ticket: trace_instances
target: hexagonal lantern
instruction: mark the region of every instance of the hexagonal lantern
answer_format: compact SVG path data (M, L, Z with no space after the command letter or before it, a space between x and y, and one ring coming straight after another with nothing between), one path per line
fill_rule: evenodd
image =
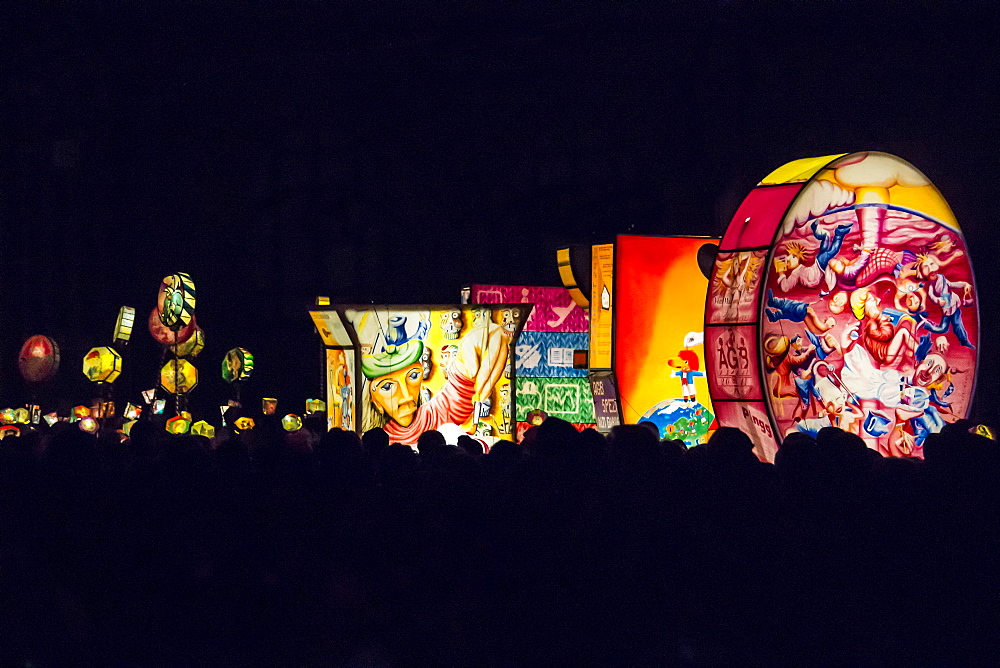
M294 414L288 414L282 418L282 426L287 431L296 431L302 428L303 424L301 418Z
M215 435L215 427L203 420L194 423L191 429L191 433L197 436L203 436L207 438L213 438Z
M169 418L166 422L165 428L169 433L177 435L186 434L191 430L192 424L191 414L186 411L181 411L179 415Z
M175 359L167 362L162 368L160 374L160 384L163 389L172 394L185 394L195 388L198 382L198 370L189 362L185 359Z
M83 359L83 372L92 382L113 382L121 373L122 358L118 352L107 346L100 346L91 349Z
M188 339L175 345L170 345L170 349L177 357L186 357L195 358L203 349L205 344L203 330L196 327Z

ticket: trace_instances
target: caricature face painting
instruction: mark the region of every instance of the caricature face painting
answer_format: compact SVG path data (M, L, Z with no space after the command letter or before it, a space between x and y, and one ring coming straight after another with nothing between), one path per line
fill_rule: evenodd
M488 430L494 437L511 433L510 379L503 374L510 361L514 342L522 320L530 306L492 306L450 307L431 310L399 310L390 308L346 309L345 318L356 330L360 344L361 379L359 419L362 432L377 426L385 429L392 442L415 446L421 433L452 422L471 434Z
M760 299L760 343L767 401L779 435L800 431L813 433L830 424L860 435L870 447L890 456L921 456L926 436L967 413L973 390L979 330L974 278L963 236L947 203L925 176L901 159L882 153L856 153L836 160L814 175L790 205L775 238Z

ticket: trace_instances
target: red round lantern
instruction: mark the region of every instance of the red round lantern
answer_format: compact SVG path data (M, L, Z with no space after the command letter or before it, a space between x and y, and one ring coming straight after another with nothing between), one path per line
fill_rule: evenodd
M20 350L18 362L20 372L25 381L35 383L43 382L53 377L58 370L60 358L58 346L54 340L42 335L36 335L27 339Z
M148 328L151 335L157 342L163 345L171 345L184 343L189 339L197 327L196 321L193 316L191 321L185 326L175 332L164 325L161 320L158 308L153 307L148 320Z

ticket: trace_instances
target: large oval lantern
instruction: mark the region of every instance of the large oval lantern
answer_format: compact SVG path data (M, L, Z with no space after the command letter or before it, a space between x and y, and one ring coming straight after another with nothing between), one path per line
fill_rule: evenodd
M187 326L175 331L167 327L161 322L158 308L153 308L149 315L148 324L148 328L151 335L158 343L166 346L183 343L189 339L197 325L194 318Z
M721 242L712 275L706 309L705 347L712 399L721 425L738 427L750 435L760 459L772 461L782 438L793 432L816 433L825 426L835 426L860 436L869 447L889 456L922 456L925 437L968 413L974 388L979 328L974 277L964 239L950 207L930 181L909 163L885 153L866 152L794 161L778 169L763 180L740 205Z
M253 371L254 365L254 357L250 352L242 348L235 348L228 351L222 363L222 376L225 381L229 383L237 381L243 381L249 378Z
M93 347L83 358L83 372L91 381L112 383L117 379L121 372L122 359L120 354L112 348L107 346Z
M170 394L185 394L194 389L198 382L198 371L192 364L185 359L170 360L162 367L160 375L160 386Z
M179 272L165 277L161 282L158 295L157 306L158 313L161 323L169 329L176 331L188 326L192 321L196 303L194 283L188 274Z
M34 383L43 382L53 377L58 370L60 359L59 348L55 341L45 336L36 335L27 339L22 346L19 354L18 363L19 370L24 380Z

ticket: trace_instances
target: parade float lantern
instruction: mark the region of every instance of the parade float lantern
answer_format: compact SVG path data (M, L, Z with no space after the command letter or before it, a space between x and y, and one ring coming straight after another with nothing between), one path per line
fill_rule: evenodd
M302 428L303 424L301 417L294 414L288 414L282 418L282 427L287 431L291 432L299 430Z
M79 429L87 433L92 434L97 432L99 428L99 424L97 419L88 416L80 419L78 425Z
M192 425L191 432L193 435L200 436L211 439L215 437L215 427L203 420L199 420Z
M866 152L797 160L779 168L763 179L739 206L721 242L713 269L705 313L705 350L712 397L720 424L740 428L750 436L759 459L772 462L781 440L791 432L814 434L827 425L860 435L867 445L884 455L921 457L926 436L968 413L974 389L979 341L979 326L974 276L962 232L946 200L924 175L904 160L884 153Z
M179 414L170 418L166 421L165 428L169 433L176 435L181 435L186 434L192 429L192 418L190 413L182 410Z
M113 342L116 344L126 344L130 341L135 321L135 309L127 306L122 306L119 311L113 334Z
M121 372L122 360L121 355L111 347L105 346L99 346L91 349L83 358L83 372L91 381L113 383L119 376Z
M564 285L570 282L589 293L588 377L598 431L607 433L619 423L653 422L662 438L683 440L689 447L706 441L716 425L706 376L702 338L704 302L708 279L704 269L711 268L702 258L714 252L717 239L705 237L673 237L617 235L611 243L562 249L557 256Z
M250 352L243 348L235 348L228 351L222 362L221 371L223 379L228 383L241 382L247 380L252 374L254 367L254 357Z
M194 282L188 274L179 272L163 278L160 285L157 301L157 310L160 321L165 327L175 332L192 325L196 302Z
M203 330L199 327L195 326L189 337L184 341L175 345L170 345L170 350L175 356L179 357L196 358L204 348L205 343Z
M363 432L380 425L394 442L415 447L420 432L455 423L468 435L514 436L516 408L514 380L514 353L523 322L528 319L533 304L526 303L470 305L334 305L309 312L324 345L327 417L328 427Z
M59 348L55 341L45 336L36 335L27 339L22 346L19 354L18 361L19 372L24 380L30 383L42 383L52 378L58 370L60 359Z
M161 369L160 376L160 385L167 392L171 394L180 395L188 393L198 385L198 369L185 359L179 358L167 362Z

